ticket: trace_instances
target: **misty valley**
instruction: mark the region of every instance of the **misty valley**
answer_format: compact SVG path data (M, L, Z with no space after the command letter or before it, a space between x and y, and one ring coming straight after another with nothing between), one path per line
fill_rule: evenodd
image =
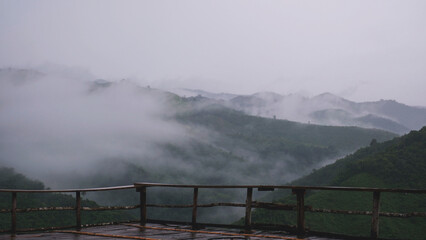
M256 93L252 95L218 94L188 89L163 90L139 85L130 80L109 81L71 72L44 72L39 70L7 68L0 70L0 189L47 189L86 188L127 185L139 182L182 184L246 184L343 186L426 189L426 183L426 108L405 105L392 100L358 103L327 93L310 98L296 95L284 95L268 92ZM323 214L309 216L310 227L352 235L368 235L368 225L361 226L369 218L336 216L330 221L323 221ZM385 219L381 226L384 237L407 237L394 229L409 229L410 239L421 239L426 235L424 218L409 219ZM138 204L139 197L133 189L106 193L89 193L83 196L83 206ZM18 202L22 208L73 205L75 197L65 194L38 194L34 197L23 193ZM72 214L54 213L46 214L30 214L20 220L20 227L34 227L72 225ZM307 202L318 201L325 206L336 205L340 208L371 206L369 197L343 194L336 200L346 201L347 205L334 202L329 193L312 192L306 196ZM161 204L191 204L192 191L150 189L147 202ZM232 210L222 207L215 209L199 210L200 222L242 223L244 209ZM388 195L389 204L383 207L389 211L426 211L426 201L424 196L407 197ZM87 213L83 218L83 223L138 220L138 211L106 211L99 213ZM218 191L200 190L199 203L207 203L217 201L244 202L246 192L230 189ZM294 215L260 209L253 212L253 219L258 222L294 224ZM150 218L189 221L192 210L172 209L149 209ZM288 191L269 192L256 192L253 198L288 203L295 202ZM10 195L0 192L0 208L10 208ZM8 229L10 216L6 214L0 217L0 228ZM410 203L410 210L400 203L404 201ZM355 204L348 200L358 198Z

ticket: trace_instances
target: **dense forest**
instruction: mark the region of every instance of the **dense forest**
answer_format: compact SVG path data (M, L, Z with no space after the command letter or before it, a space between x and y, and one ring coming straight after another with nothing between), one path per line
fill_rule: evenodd
M335 163L315 171L309 175L291 183L295 185L321 185L388 188L426 189L426 128L426 126L419 131L413 131L406 135L383 143L372 141L370 146L361 149ZM316 213L307 213L306 225L313 230L340 233L357 236L369 236L371 216L347 216L334 214ZM322 191L312 191L307 194L305 201L307 205L320 208L371 211L372 205L372 193L366 193ZM380 237L389 238L414 239L423 239L426 234L426 219L421 217L403 218L396 218L380 217ZM413 212L426 212L426 199L424 194L411 194L383 193L381 199L381 212L398 212L402 213ZM295 224L295 214L291 212L260 210L256 210L253 215L254 222L290 224ZM276 202L294 203L296 198L288 193L275 193L274 197Z

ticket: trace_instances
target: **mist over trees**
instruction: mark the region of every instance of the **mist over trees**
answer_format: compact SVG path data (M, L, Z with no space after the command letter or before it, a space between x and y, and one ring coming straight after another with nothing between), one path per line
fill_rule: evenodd
M375 146L398 135L382 130L343 126L324 126L311 123L306 124L268 117L253 116L237 110L224 101L199 95L192 97L182 97L166 91L149 87L143 87L129 80L109 81L97 79L90 75L62 72L45 72L26 69L9 69L1 71L0 118L0 166L12 168L30 178L41 180L48 188L98 187L130 184L143 181L151 182L202 184L285 184L320 168L364 146ZM130 205L138 203L137 194L129 191L118 195L112 194L87 194L88 198L100 204L113 205ZM174 197L176 193L168 191L154 191L148 201L167 204L171 198L175 204L185 204L191 201L191 192L185 193L179 198ZM216 193L211 192L200 195L200 201L238 201L244 198L244 193L223 191ZM200 212L200 220L233 222L243 214L238 211L227 211L226 218L221 212L211 211ZM179 209L171 211L155 210L150 213L153 218L181 220L187 220L189 211ZM104 217L124 217L120 215Z
M199 95L218 100L223 104L231 108L242 111L250 115L272 118L284 119L299 122L335 126L354 126L380 129L398 134L405 134L412 130L418 130L426 124L426 109L422 107L409 106L392 100L383 100L357 103L330 93L325 93L312 97L307 97L300 94L293 94L283 95L272 92L260 92L249 95L216 94L200 90L182 89L173 90L178 94L190 96L195 95Z
M161 90L140 86L129 80L110 82L103 80L94 80L93 76L62 71L50 73L21 69L2 70L0 122L1 132L1 165L14 168L27 175L42 180L51 187L71 187L72 181L64 176L80 176L79 180L95 174L98 168L107 175L126 174L126 167L112 167L116 162L139 166L147 173L140 178L148 179L152 176L165 176L173 182L212 183L284 183L300 176L362 146L368 145L372 138L382 141L397 136L388 132L350 127L331 127L250 116L219 103L213 99L192 97L186 98ZM346 138L347 134L355 137Z

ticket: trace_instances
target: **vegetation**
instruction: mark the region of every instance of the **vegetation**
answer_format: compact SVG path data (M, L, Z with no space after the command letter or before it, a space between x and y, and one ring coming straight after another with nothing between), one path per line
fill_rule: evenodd
M72 211L47 211L43 212L18 213L17 218L18 228L36 228L54 226L71 226L75 225L75 213ZM76 201L74 197L68 194L50 193L17 193L17 208L24 208L57 207L75 207ZM43 183L26 178L24 175L17 173L11 168L0 168L0 189L29 189L34 190L45 189ZM118 221L124 221L131 220L132 216L128 213L123 211L83 212L82 213L82 224ZM11 209L11 193L0 193L0 209ZM10 213L0 213L0 229L10 229L11 223L11 217ZM93 201L83 199L81 203L83 207L98 207L99 205Z
M203 97L183 98L153 89L140 88L140 94L165 95L166 103L174 105L176 112L167 116L176 120L184 127L189 137L183 141L176 140L158 143L149 150L154 152L143 156L123 157L99 160L93 168L87 167L91 172L80 175L74 172L70 176L60 175L56 180L58 185L69 179L73 179L73 187L99 187L130 184L143 181L152 182L206 184L283 184L311 171L327 162L370 143L372 138L380 142L391 139L397 135L385 131L352 127L338 127L303 124L284 120L270 119L252 116L225 107ZM97 202L87 201L83 204L122 205L135 205L138 201L138 196L133 189L121 192L88 193L85 197ZM187 204L192 202L191 192L169 192L149 189L148 199L149 203ZM200 201L208 202L223 201L244 201L244 193L227 191L215 192L200 192ZM43 183L29 180L9 169L10 177L0 179L0 183L5 185L1 188L30 188L29 182L37 184L37 189L44 189ZM165 209L168 211L150 208L148 214L150 218L158 218L190 221L190 211ZM226 217L219 218L211 217L216 210L199 211L199 220L209 221L232 222L240 217L239 212L231 217L228 211ZM18 206L33 205L42 206L53 194L37 195L38 202L27 202L24 195L19 194ZM62 206L73 206L75 199L69 195L59 194ZM10 195L4 195L1 200L1 204L10 204ZM74 223L74 213L69 211L69 225ZM5 183L16 183L26 180L26 184L12 186ZM137 214L127 212L130 218L138 218ZM9 225L9 216L5 215L5 223ZM110 215L104 215L100 219L109 219ZM92 91L100 91L103 87ZM85 212L83 217L89 215Z
M326 185L363 187L396 188L426 189L426 128L426 126L419 131L413 131L406 135L383 143L372 142L371 146L362 149L330 165L315 171L309 175L291 183L295 185ZM349 216L333 214L307 213L306 220L307 226L311 229L319 231L334 232L357 236L369 236L371 216ZM372 211L372 193L320 191L309 192L305 200L306 204L318 208ZM384 217L380 217L380 237L389 238L414 239L423 239L426 234L426 219L421 217L414 217L406 219ZM383 193L381 199L381 212L426 212L426 199L424 194L409 194ZM294 213L279 211L256 210L253 215L253 221L258 222L293 224L296 222ZM294 203L295 196L274 194L279 202Z
M303 124L282 120L277 120L251 116L213 103L203 98L183 98L175 97L174 101L178 110L176 116L179 122L186 126L189 133L196 132L195 136L205 136L205 138L194 138L178 144L174 143L168 143L157 146L160 153L157 157L145 157L129 159L112 159L106 160L97 166L97 171L85 177L80 178L80 186L98 186L125 185L130 183L143 181L150 182L200 184L282 184L309 172L312 168L320 166L325 161L336 158L347 152L369 144L373 138L382 141L395 137L396 135L383 131L350 127L333 127ZM157 190L148 194L149 202L165 204L189 204L192 200L192 191L176 193ZM112 193L107 194L103 197L91 196L100 204L132 204L138 201L138 196L129 191L118 196ZM157 218L190 221L191 217L190 211L168 209L164 211L160 209L149 209L149 217ZM241 193L229 191L220 192L200 193L200 198L204 197L206 202L223 201L244 201ZM199 211L200 219L211 220L205 216L212 216L216 210ZM219 222L233 222L241 216L236 213L233 217L223 217Z
M210 131L209 148L210 156L217 155L213 152L227 152L230 160L244 163L231 170L236 171L249 167L256 170L257 177L254 182L268 184L275 184L287 182L308 173L311 169L323 165L325 161L339 157L369 144L372 138L380 142L391 139L397 135L385 131L370 129L364 129L356 127L346 127L324 126L309 124L303 124L289 121L250 116L238 111L230 109L201 98L180 104L186 106L186 111L179 111L176 118L190 129L204 128ZM276 169L278 165L282 167L279 175L273 173L272 169ZM201 152L195 156L195 160L204 157L206 152ZM246 174L243 184L250 180L250 175ZM221 162L213 161L219 166L223 166ZM201 146L202 142L192 146Z

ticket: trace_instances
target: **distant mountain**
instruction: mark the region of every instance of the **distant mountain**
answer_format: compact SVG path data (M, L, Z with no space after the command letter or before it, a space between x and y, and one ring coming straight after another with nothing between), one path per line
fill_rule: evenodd
M113 91L124 84L135 89L137 94L148 96L156 96L156 99L163 99L163 104L172 106L175 112L166 118L177 122L185 127L190 139L183 144L167 143L158 144L156 151L160 152L164 162L170 162L189 164L193 166L189 172L187 168L180 168L180 164L171 168L165 165L161 171L177 178L173 180L183 183L206 183L210 182L223 183L245 183L249 182L266 183L286 182L294 179L339 157L369 144L372 139L376 139L380 142L391 139L397 135L385 131L350 127L323 126L312 124L305 124L284 120L251 116L228 107L220 100L212 99L198 95L191 97L180 97L172 93L153 88L141 87L134 83L124 80L112 83L102 80L97 80L92 83L92 89L97 89L95 94L103 94L103 90ZM252 96L256 100L281 102L282 96L272 93L259 93ZM132 159L131 162L150 162L155 160L141 155L141 159ZM150 164L146 164L142 167L148 172L158 172L158 169L152 169ZM201 175L191 172L193 169L210 169ZM239 96L231 100L235 101L246 96ZM280 169L276 174L272 171ZM294 100L299 98L294 94Z
M355 125L360 126L372 127L374 128L383 129L387 131L398 133L405 133L409 131L410 131L410 129L399 123L390 119L372 114L369 114L364 116L352 119L358 124Z
M359 104L358 108L360 112L365 112L376 113L376 115L388 117L388 118L393 120L412 130L418 130L426 125L426 108L408 106L404 104L399 103L393 100L381 100L376 102L367 102Z
M368 114L357 118L354 114L341 109L327 109L323 110L312 112L309 116L316 120L317 123L327 125L334 125L339 126L346 125L359 126L369 128L374 128L381 129L392 132L397 133L404 133L409 131L409 129L401 124L388 118L378 116L373 114Z
M383 143L372 142L370 146L363 148L348 156L291 183L293 185L307 185L391 188L426 189L426 130L426 126L419 131L413 131L406 135ZM320 231L336 232L359 236L368 236L369 230L369 216L344 216L336 214L308 214L306 222L309 228ZM338 192L338 194L326 191L308 192L306 199L306 204L322 208L371 211L371 193ZM426 219L421 217L417 218L403 219L380 217L380 237L387 238L410 239L423 239L426 234ZM381 212L426 212L426 198L420 194L407 194L387 193L382 195ZM254 213L254 221L260 222L293 223L292 214L286 214L259 210ZM294 196L280 197L280 202L294 202Z
M334 95L329 93L325 93L311 98L308 98L293 94L284 96L275 93L265 92L248 95L235 97L226 102L226 106L239 110L251 115L273 118L286 119L301 122L307 122L325 125L348 126L356 126L370 128L376 128L394 132L398 134L404 134L412 130L417 130L426 125L426 108L408 106L392 100L382 100L375 102L356 103Z
M213 100L220 100L219 103L236 110L242 111L249 115L290 120L299 122L338 126L355 126L367 128L375 128L393 132L399 134L405 134L412 130L417 130L426 125L426 107L420 107L410 106L391 100L383 100L372 102L353 102L330 93L325 93L309 98L296 94L282 95L272 92L260 92L249 95L241 95L222 93L218 94L201 90L181 89L180 90L172 91L180 96L198 96L212 99Z
M287 182L310 172L313 168L317 168L370 143L372 139L382 142L398 136L392 133L380 130L366 129L355 127L340 127L298 123L286 120L272 119L253 116L226 107L214 100L200 96L192 97L181 97L161 90L138 87L138 93L145 95L162 95L167 104L173 105L176 112L170 117L186 128L187 134L191 137L181 144L171 143L160 143L152 150L159 153L154 156L142 156L130 159L122 158L115 161L134 163L142 167L146 173L143 178L149 181L155 181L164 180L183 183L244 183L248 182L270 184L280 182ZM156 162L155 158L161 158L164 163L168 162L173 164L145 164L151 162ZM124 83L114 83L106 88L113 88ZM145 178L154 175L158 177L164 175L169 177L163 178ZM185 167L188 163L192 168ZM205 169L200 176L201 169ZM131 181L136 179L127 179Z
M239 95L234 94L226 93L215 93L204 91L205 90L193 89L182 88L180 89L176 89L168 90L171 92L183 97L192 97L199 96L217 100L229 100Z
M99 162L97 167L87 176L78 177L78 183L85 187L90 186L101 186L139 181L173 183L224 184L283 184L324 165L343 155L368 144L374 139L381 141L395 137L395 135L384 131L358 128L354 127L338 127L303 124L282 120L276 120L251 116L225 107L219 104L210 104L209 100L204 98L177 98L177 108L181 109L174 117L191 132L201 132L185 144L161 144L152 149L158 155L150 156L141 156L137 158L118 158ZM179 198L174 198L171 192L158 192L151 200L160 203L170 203L170 198L175 203L186 203L186 199L190 199L190 193L185 193ZM155 210L150 213L154 217L187 221L188 213L180 210L164 212ZM104 204L126 204L129 200L136 200L133 193L128 195L117 197L111 194L106 203L105 197L96 197L92 199ZM203 196L205 200L234 201L243 197L236 193L230 193L226 191ZM229 212L226 219L217 215L218 221L233 221L239 217L238 213ZM207 221L211 221L215 211L205 211L199 217ZM69 179L65 176L58 176L64 178Z
M0 80L3 81L8 81L9 83L16 84L22 84L27 82L30 81L36 80L46 75L36 70L29 69L25 69L5 68L0 68Z
M116 139L110 144L121 143L120 149L135 145L137 150L147 148L152 151L138 152L137 157L123 157L119 156L118 160L129 160L142 164L146 171L159 172L154 159L161 157L166 162L177 163L170 169L167 164L161 165L163 171L175 176L174 172L191 172L183 165L190 164L195 172L207 166L210 171L199 176L176 179L176 181L197 182L204 182L214 177L216 181L242 183L249 181L266 183L287 182L359 148L368 145L373 138L383 142L397 136L388 132L354 127L337 127L298 123L286 120L252 116L229 107L225 101L201 96L181 97L172 93L148 87L142 87L130 80L109 81L101 79L90 81L81 81L53 76L47 76L58 81L40 79L44 73L38 73L36 78L41 82L37 87L44 93L42 97L32 91L19 91L21 86L13 86L7 91L9 104L14 104L15 91L22 95L18 106L1 109L15 114L3 120L15 129L23 129L23 133L32 135L27 129L43 126L46 121L50 123L48 128L56 127L40 146L46 153L55 152L48 148L53 135L56 139L64 138L65 145L59 145L64 151L80 137L84 140L85 134L94 139L86 144L90 144L103 140L103 132L111 132L108 138ZM236 96L229 101L248 107L254 106L258 110L266 109L271 102L279 106L283 101L291 105L310 100L294 95L283 96L270 92L265 92L247 96ZM0 160L9 163L5 166L17 167L13 161L14 155L0 156ZM35 70L7 70L8 75L18 76ZM27 123L24 129L16 119L25 116L24 122L36 116L38 121ZM5 151L13 145L4 137L0 148ZM153 140L159 133L163 135L165 140ZM246 174L255 170L263 170L256 174ZM39 113L35 107L42 108L45 112ZM18 143L26 142L28 138L19 139ZM323 95L322 98L335 98L331 95ZM63 132L64 128L76 128L73 130ZM179 133L175 136L170 134L170 130ZM25 147L32 149L33 145L29 143ZM150 138L145 137L145 133L152 134ZM36 132L44 136L45 131ZM110 153L107 158L112 154L116 159L116 153ZM109 123L102 128L102 122ZM272 174L271 170L276 170L277 174ZM201 93L206 93L199 90L191 90ZM53 181L59 184L60 178ZM88 131L79 131L82 127ZM63 89L62 82L68 89ZM31 151L39 151L39 147ZM16 107L20 110L17 115ZM32 94L30 98L25 95ZM121 142L126 139L125 144ZM2 115L7 116L7 112Z
M380 142L395 138L396 134L381 130L342 126L325 126L249 115L229 106L225 100L212 99L199 95L184 97L158 89L140 86L131 80L107 81L102 79L87 81L48 76L24 87L14 85L2 90L1 97L7 100L0 110L0 165L13 167L31 177L37 177L53 187L97 187L109 185L126 184L136 181L148 181L177 183L222 184L282 184L302 176L368 144L374 139ZM293 95L283 97L273 93L259 93L252 96L253 102L247 106L254 105L261 110L273 101L278 106L285 100L288 105L287 111L299 112L297 103L310 100ZM225 194L226 200L231 200L237 195ZM109 198L114 202L123 195L116 195ZM185 218L182 214L176 213L175 218ZM241 103L248 103L242 95ZM238 96L229 101L238 101ZM33 84L38 91L32 91ZM175 198L166 196L166 200Z

